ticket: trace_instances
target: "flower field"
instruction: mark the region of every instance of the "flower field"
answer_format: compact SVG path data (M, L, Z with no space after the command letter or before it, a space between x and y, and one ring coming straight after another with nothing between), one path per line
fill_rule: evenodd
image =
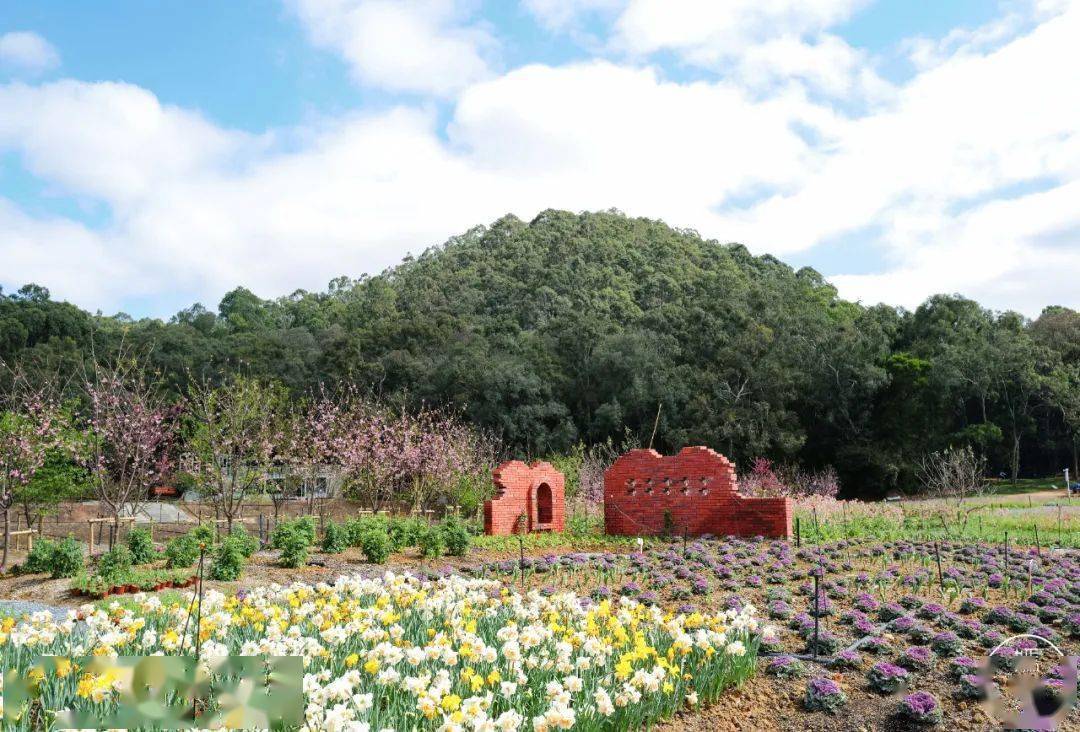
M702 607L761 607L769 625L763 628L761 671L781 690L791 690L786 730L806 725L805 713L825 710L842 716L849 697L862 703L858 711L848 710L854 730L867 709L883 710L882 728L895 728L912 719L912 706L899 703L892 697L907 692L919 710L927 705L923 693L936 697L935 707L920 724L929 725L943 717L950 728L985 729L989 723L971 686L978 682L978 662L1005 641L1021 634L1042 637L1073 658L1080 648L1080 551L1008 547L1002 544L848 540L795 548L789 542L730 539L671 544L635 554L583 553L526 559L523 572L516 561L491 562L476 568L477 577L501 576L551 594L570 588L597 598L628 597L688 614ZM989 692L1007 694L1006 679L1025 650L1046 645L1032 638L1022 638L994 653L995 671ZM1039 688L1052 695L1069 688L1076 674L1061 662L1045 662ZM824 695L821 680L804 678L825 672L841 693ZM1080 710L1074 710L1063 729L1080 728Z
M844 540L798 547L788 542L731 538L648 543L639 552L617 543L614 551L569 552L510 559L466 558L452 566L340 577L333 583L270 584L234 591L206 591L198 640L201 656L302 656L306 730L476 730L640 729L675 718L674 729L900 729L932 727L973 730L996 727L981 705L988 693L1009 702L1008 677L1040 637L1074 658L1080 645L1080 551L961 542ZM36 680L41 708L6 708L10 728L30 730L53 709L108 709L117 702L116 680L73 667L62 676L33 671L37 656L191 654L196 643L194 614L188 593L165 603L152 594L86 607L59 623L46 614L2 621L0 639L4 668ZM1038 690L1051 706L1069 705L1077 671L1055 655L1041 666ZM982 660L1005 641L1023 635L995 653L989 681L980 677ZM740 698L769 711L746 724ZM1058 729L1080 729L1080 710L1074 709Z
M202 604L199 640L203 657L234 655L302 656L304 665L305 728L311 730L474 730L638 729L684 708L708 702L752 674L761 631L752 607L715 613L675 613L628 598L593 601L570 592L517 594L496 581L456 576L424 581L407 575L389 573L377 578L341 578L333 584L272 586L235 596L209 591ZM118 680L66 665L63 675L34 672L35 659L46 654L62 657L190 653L196 642L188 604L165 606L154 596L139 597L137 608L86 609L85 624L77 622L74 611L63 623L42 612L19 621L7 619L2 627L3 668L32 679L45 709L5 708L6 729L32 729L49 710L72 708L108 710L115 698Z

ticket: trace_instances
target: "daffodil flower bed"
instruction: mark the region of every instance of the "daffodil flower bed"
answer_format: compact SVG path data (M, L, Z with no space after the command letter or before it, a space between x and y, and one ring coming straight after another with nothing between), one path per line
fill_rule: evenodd
M304 664L305 725L301 730L533 730L638 730L683 708L707 702L754 673L760 629L752 605L716 614L675 614L625 597L596 603L571 593L518 595L496 581L450 577L431 582L389 573L379 578L341 578L333 584L269 586L235 597L211 591L204 596L199 642L202 656L301 656ZM27 675L38 656L138 655L191 653L196 640L188 603L164 606L157 597L137 597L138 609L84 607L85 627L77 626L74 612L62 623L43 613L0 625L0 655L5 670ZM94 677L71 665L63 672L35 677L46 711L95 704L108 708L116 690L112 679ZM11 729L32 729L28 715L8 708Z

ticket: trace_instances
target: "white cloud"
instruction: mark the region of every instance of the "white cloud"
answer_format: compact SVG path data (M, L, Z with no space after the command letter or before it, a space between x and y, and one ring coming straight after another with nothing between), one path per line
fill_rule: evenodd
M702 2L698 0L632 0L616 24L617 44L637 53L649 53L667 49L679 51L687 60L708 65L739 54L749 46L779 37L816 34L847 18L867 0L728 0L724 2Z
M625 5L626 0L523 0L524 7L538 19L546 27L557 30L568 28L588 14L598 12L608 12L620 9Z
M60 61L59 52L45 39L36 33L27 31L12 31L0 35L0 69L5 68L35 74L49 70L59 65Z
M122 206L159 191L162 184L225 164L245 146L255 144L247 136L219 129L194 112L161 104L151 92L129 84L104 82L91 84L66 80L37 86L14 83L0 88L0 108L14 112L0 116L0 146L21 151L27 169L41 177L60 184L74 193L103 199Z
M399 91L447 95L470 83L490 75L487 57L496 46L493 36L482 24L468 21L473 5L459 0L411 0L407 2L392 0L288 0L315 42L342 55L349 64L357 80L363 84Z
M107 226L94 228L58 217L42 220L0 201L0 252L6 265L0 279L8 290L33 279L88 307L116 308L122 298L177 291L211 304L238 283L267 296L322 286L334 275L377 271L413 252L510 211L528 219L547 206L576 210L615 207L777 255L805 250L856 230L880 230L866 245L887 250L891 269L877 274L833 277L845 296L913 305L934 292L963 292L996 307L1017 307L1032 315L1048 302L1080 306L1069 272L1079 271L1080 96L1068 92L1080 87L1080 8L1075 7L989 49L957 51L896 88L888 88L870 111L842 113L798 84L779 83L766 94L750 94L742 77L691 83L672 82L658 70L597 61L560 66L532 65L470 84L456 94L448 127L426 106L404 105L383 112L332 119L319 128L279 131L261 138L222 128L188 110L162 105L151 92L130 85L68 81L51 84L0 86L0 149L13 151L56 192L103 202L113 214ZM794 31L757 45L779 49L767 72L782 82L798 68L817 68L816 52L803 47L796 31L825 23L791 22ZM826 61L814 82L840 97L864 94ZM275 141L283 136L303 141L285 152ZM839 45L822 53L847 54Z
M1074 40L1080 33L1080 7L1049 21L987 55L964 53L919 75L901 89L892 108L848 122L808 187L773 198L745 214L741 234L765 239L778 252L803 250L831 237L874 224L885 224L887 233L883 241L900 261L910 264L924 249L936 254L951 279L958 283L984 281L980 271L985 262L975 258L966 268L955 266L971 251L962 251L952 234L958 207L1009 196L1008 188L1043 179L1054 188L1080 179L1080 96L1063 91L1080 87L1080 65ZM905 301L910 304L936 289L925 276ZM983 257L991 261L1004 244L987 240ZM967 215L974 225L992 209L976 205ZM1062 212L1080 218L1080 209L1073 205ZM963 255L950 260L953 250ZM864 289L856 294L870 296Z

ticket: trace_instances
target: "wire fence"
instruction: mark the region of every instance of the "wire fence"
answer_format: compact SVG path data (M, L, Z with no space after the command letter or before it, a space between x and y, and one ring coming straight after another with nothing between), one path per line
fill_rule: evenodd
M10 530L10 550L16 553L29 550L34 541L44 538L56 540L72 537L84 545L90 555L102 552L125 540L133 527L150 529L153 542L161 544L185 534L200 524L215 525L221 534L229 530L227 519L209 503L150 501L140 505L140 517L121 516L118 523L99 509L95 515L84 518L64 518L78 512L71 506L63 506L53 514L39 514L28 521L24 513L13 509L9 514ZM373 510L344 499L325 499L313 502L306 499L284 501L276 506L272 503L247 503L231 522L233 527L240 526L266 545L275 526L282 522L306 516L315 517L317 533L321 536L328 521L342 522L349 519L378 515L389 517L416 517L432 522L450 513L459 511L459 506L445 506L440 509L413 510L404 506L392 506ZM147 519L144 510L159 517Z

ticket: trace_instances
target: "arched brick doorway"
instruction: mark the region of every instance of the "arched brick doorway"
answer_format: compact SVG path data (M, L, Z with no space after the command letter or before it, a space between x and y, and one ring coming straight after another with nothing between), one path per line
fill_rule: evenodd
M553 521L553 499L551 487L546 483L541 483L538 487L536 492L537 512L537 523L539 527L549 527Z

